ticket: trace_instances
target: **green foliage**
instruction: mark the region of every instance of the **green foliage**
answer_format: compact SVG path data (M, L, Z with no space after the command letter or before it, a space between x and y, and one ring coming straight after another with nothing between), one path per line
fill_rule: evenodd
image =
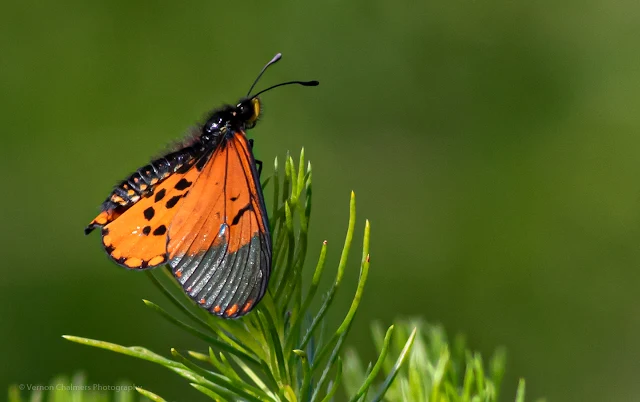
M499 400L499 390L505 370L506 356L504 350L498 349L490 359L488 367L485 367L480 354L467 349L463 338L459 336L450 345L443 327L430 325L420 320L410 322L404 321L396 325L399 335L394 342L390 342L388 330L386 336L382 326L376 323L372 327L373 338L380 355L378 362L365 370L356 352L350 349L346 352L344 374L344 385L348 395L363 396L359 399L353 397L350 401L380 401L386 390L385 400L391 401L440 402L494 402ZM370 389L379 391L368 396L361 384L374 381L380 370L387 377L383 383ZM409 355L409 364L401 367L398 363L388 357L388 350L392 351L391 355ZM524 402L525 382L521 379L517 391L516 402ZM410 341L405 344L396 340L408 337ZM413 348L408 349L413 340Z
M156 396L150 392L123 382L110 386L99 384L88 384L86 378L82 373L78 373L70 378L66 376L58 376L51 380L48 385L24 384L18 385L14 385L9 388L8 399L9 402L37 401L68 402L119 402L154 401L158 400ZM23 399L22 396L25 390L28 395L28 399ZM139 396L137 392L145 396Z
M307 252L307 237L311 211L311 164L305 166L303 151L297 169L291 157L287 157L281 183L276 159L274 176L263 183L263 188L271 179L274 190L273 209L271 221L274 246L274 269L269 291L253 313L236 320L224 320L211 315L186 296L168 269L148 271L149 278L188 320L176 316L154 303L143 299L145 305L173 324L204 341L208 347L204 350L171 351L170 359L142 347L128 347L106 342L72 336L63 336L71 341L112 351L160 364L184 378L198 391L216 401L329 401L343 387L351 402L381 401L496 402L505 369L505 352L498 349L486 368L480 355L467 349L462 338L458 337L450 344L443 329L420 321L403 321L385 330L379 323L372 326L373 338L379 357L365 369L355 350L342 350L361 300L369 269L369 222L365 222L359 281L350 308L338 328L330 334L323 334L324 321L342 281L348 262L355 225L355 195L351 194L349 224L335 278L316 314L308 312L317 293L328 250L326 241L321 245L320 254L311 282L303 292L302 274ZM166 400L150 391L125 384L109 389L92 389L81 374L69 379L62 376L54 379L50 385L29 389L31 401L49 400L62 402ZM23 387L14 386L9 389L9 402L20 402ZM521 379L515 401L524 402L525 382Z
M273 186L273 210L270 221L273 238L273 270L269 290L254 312L236 320L225 320L215 317L197 305L185 295L167 268L149 271L149 277L177 308L187 317L187 321L175 316L153 302L143 300L149 308L173 324L204 341L209 346L204 351L171 349L171 358L164 357L142 347L126 347L106 342L71 336L63 336L71 341L112 351L160 364L186 379L197 390L215 400L226 401L326 401L332 399L342 380L343 346L360 303L369 270L369 222L365 222L360 269L360 277L351 306L338 329L329 334L322 334L326 315L342 282L350 254L356 218L355 195L351 193L349 222L345 241L334 281L326 294L319 310L314 315L308 312L323 274L328 247L325 241L321 246L320 254L311 283L303 292L302 273L307 253L307 239L312 203L312 183L311 164L305 165L303 149L297 169L292 158L287 156L284 166L284 176L281 181L276 158L274 176L270 178ZM392 328L387 331L379 362L387 361ZM354 399L366 393L373 382L364 378L354 394ZM411 335L394 366L400 367L413 340ZM382 396L398 369L389 372L386 388L376 389L376 393ZM162 399L143 390L137 391L158 401ZM375 365L376 371L382 367L381 363Z

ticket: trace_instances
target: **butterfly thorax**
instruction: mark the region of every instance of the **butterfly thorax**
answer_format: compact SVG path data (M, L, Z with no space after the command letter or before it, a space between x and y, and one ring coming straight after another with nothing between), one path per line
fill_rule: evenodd
M215 146L226 136L231 136L233 133L253 128L257 122L260 112L261 104L259 98L247 98L239 101L236 106L227 105L214 111L207 120L202 129L201 142L205 145L213 144Z

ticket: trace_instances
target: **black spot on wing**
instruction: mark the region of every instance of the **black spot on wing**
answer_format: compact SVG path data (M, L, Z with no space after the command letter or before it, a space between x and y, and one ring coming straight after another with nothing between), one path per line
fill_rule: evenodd
M242 216L248 211L252 210L253 208L252 204L250 201L249 203L238 211L234 217L232 221L231 226L234 226L238 224Z
M182 195L178 195L174 196L166 202L166 208L169 209L173 208L182 197Z
M154 216L155 215L155 211L153 207L147 207L149 208L145 209L143 213L146 220L150 221Z
M144 233L142 234L148 235L151 231L151 227L149 226L145 226L142 231Z
M158 227L153 231L153 235L158 236L164 235L166 233L167 229L165 225L162 225Z
M193 183L189 181L184 178L183 178L173 187L176 189L181 191L186 189L192 185Z
M159 202L160 201L165 197L166 193L166 189L163 188L155 194L155 202Z

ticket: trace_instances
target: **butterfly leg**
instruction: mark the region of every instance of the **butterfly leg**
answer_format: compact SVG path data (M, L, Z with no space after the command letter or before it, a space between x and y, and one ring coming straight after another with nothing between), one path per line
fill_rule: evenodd
M258 177L261 177L263 162L259 160L255 160L256 165L258 172ZM250 149L253 150L254 139L249 139L248 141Z

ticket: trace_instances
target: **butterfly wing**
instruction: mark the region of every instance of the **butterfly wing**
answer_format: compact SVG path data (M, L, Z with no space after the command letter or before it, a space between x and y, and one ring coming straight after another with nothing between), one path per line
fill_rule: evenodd
M154 267L166 263L167 259L166 246L169 226L181 203L200 173L197 167L202 167L208 156L191 148L186 148L178 152L170 154L140 169L130 177L117 186L103 205L103 210L90 224L84 232L88 233L97 227L102 227L102 243L107 253L116 263L130 269L141 269Z
M254 159L244 132L237 132L222 141L204 167L173 219L169 228L167 248L169 263L175 276L189 296L203 307L215 314L227 318L236 317L246 314L255 306L265 293L271 267L271 243L265 207Z

